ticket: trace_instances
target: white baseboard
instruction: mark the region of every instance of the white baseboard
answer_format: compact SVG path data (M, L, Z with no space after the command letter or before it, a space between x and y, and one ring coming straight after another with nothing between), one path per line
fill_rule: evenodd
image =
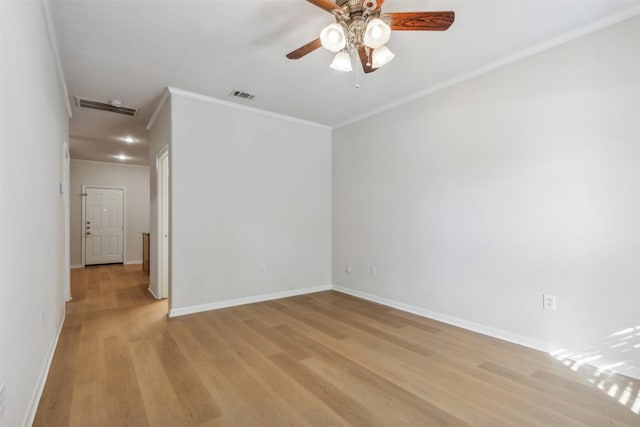
M367 293L339 286L334 285L333 289L337 291L401 310L407 312L469 330L485 335L497 338L548 353L554 350L554 347L542 342L528 337L458 318L422 308L398 302Z
M436 320L482 334L551 354L560 350L560 347L518 334L491 327L430 310L377 296L372 294L334 285L319 286L265 294L221 301L198 305L170 309L168 317L174 317L229 307L289 297L324 291L332 289L336 291L381 304L424 317ZM36 390L34 394L35 404L32 400L28 416L24 421L31 420L27 425L31 425L39 401L62 327L61 323L48 355L47 362L44 368ZM623 365L610 367L616 365L615 361L599 359L585 364L599 369L603 369L640 380L640 367ZM152 289L148 287L149 291L156 299L160 299ZM573 361L570 355L564 357ZM82 268L81 267L70 266L73 268Z
M583 364L585 365L597 368L598 370L611 372L635 379L640 381L640 367L636 366L627 366L626 363L622 365L618 362L607 359L602 358L595 361L591 361ZM572 359L571 355L565 357L565 359L575 361L575 359Z
M421 316L459 327L492 337L547 353L551 354L563 349L558 346L547 343L525 336L480 324L426 309L402 303L367 293L339 286L333 285L333 290L367 300ZM623 365L612 367L616 364L615 361L601 359L584 364L597 368L620 374L629 377L640 380L640 367ZM574 361L570 354L564 358Z
M45 363L42 368L36 387L33 393L22 426L27 427L32 425L35 418L39 403L41 398L51 365L57 345L64 323L66 315L66 306L63 305L63 312L61 317L61 321L53 338L50 345Z
M148 290L153 296L156 299L161 299L154 291L150 286L148 289Z
M143 264L143 261L141 260L133 260L129 261L124 261L123 264L126 265L130 265ZM72 264L74 265L70 265L70 269L76 269L83 268L85 267L81 264Z
M229 307L260 302L312 293L330 290L333 288L332 285L322 285L324 286L319 286L292 290L265 294L255 296L232 299L204 304L170 309L169 313L169 317L174 317Z

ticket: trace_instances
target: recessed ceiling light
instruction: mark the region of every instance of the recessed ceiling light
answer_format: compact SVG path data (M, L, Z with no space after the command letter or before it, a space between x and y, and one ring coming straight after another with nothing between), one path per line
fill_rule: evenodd
M120 137L121 140L127 143L133 143L137 142L137 139L131 136Z
M117 154L119 155L115 155L114 157L122 161L128 160L131 157L129 157L124 154Z

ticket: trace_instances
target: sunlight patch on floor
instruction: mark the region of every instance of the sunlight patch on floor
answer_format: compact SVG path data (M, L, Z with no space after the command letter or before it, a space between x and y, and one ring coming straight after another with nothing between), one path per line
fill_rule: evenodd
M630 381L626 385L611 377L618 372L624 372L625 367L635 367L634 356L627 353L636 352L640 345L640 325L619 330L613 333L605 340L590 349L594 351L573 352L565 348L558 349L548 353L569 369L589 376L588 383L622 405L628 408L635 414L640 414L640 387L635 383ZM607 348L614 351L620 356L625 355L625 360L607 364L603 364L605 355L599 349ZM594 366L599 361L599 366Z

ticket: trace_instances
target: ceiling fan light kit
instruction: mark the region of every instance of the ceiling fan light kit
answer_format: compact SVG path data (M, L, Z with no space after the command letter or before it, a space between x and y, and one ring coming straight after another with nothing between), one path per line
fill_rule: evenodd
M348 72L352 71L351 57L346 51L342 51L337 53L330 65L331 68L335 70L340 71Z
M333 14L337 22L329 25L322 30L319 38L310 42L288 54L287 59L298 59L315 50L321 46L336 54L330 66L333 69L341 71L352 71L351 59L352 53L357 52L365 73L370 73L390 62L396 56L384 45L389 41L392 30L443 31L449 28L454 21L455 15L453 11L441 12L404 12L381 14L380 8L385 0L334 0L306 0L309 2Z
M390 38L391 33L391 29L389 25L381 19L377 18L373 18L368 21L365 32L363 41L365 45L369 47L374 49L379 47L387 43Z
M339 23L334 23L324 28L320 34L320 39L323 47L328 50L332 52L338 52L345 48L346 44L346 38L345 33L342 27Z
M377 69L390 62L395 56L387 47L383 45L373 50L372 61L372 67Z

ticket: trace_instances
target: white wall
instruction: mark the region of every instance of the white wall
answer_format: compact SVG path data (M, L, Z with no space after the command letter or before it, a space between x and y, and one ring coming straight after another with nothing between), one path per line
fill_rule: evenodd
M82 264L82 234L83 230L82 217L82 185L109 186L126 189L126 212L125 219L126 233L124 237L125 251L125 263L142 263L142 232L149 232L149 166L144 166L72 159L70 169L70 191L71 215L70 219L71 235L71 265L78 266Z
M2 202L0 228L0 383L6 383L6 412L0 420L0 426L13 427L29 423L35 411L48 364L64 314L64 234L63 198L59 191L59 184L62 180L62 146L68 135L68 119L40 3L36 2L4 2L0 4L0 148L0 198Z
M172 310L204 305L238 298L298 290L304 288L331 285L331 134L329 129L261 113L239 109L198 96L192 97L173 94L171 101L171 198ZM260 274L260 266L268 265L268 273Z
M543 343L602 355L612 361L633 361L616 369L640 375L640 341L640 268L640 19L634 18L333 132L333 282L339 286L445 317L475 323L483 329L493 328L529 343ZM542 293L556 295L558 311L542 310ZM626 336L628 343L617 348L608 348ZM378 267L375 278L367 274L370 264ZM611 334L636 327L634 334ZM353 273L345 273L345 263L352 263Z
M168 92L165 92L166 102L162 101L157 118L149 129L150 151L150 215L150 277L149 288L156 297L170 297L167 295L163 295L159 286L158 279L159 273L158 269L160 265L159 260L159 252L158 243L160 242L158 230L159 222L157 176L157 156L165 147L170 148L171 140L171 102Z

